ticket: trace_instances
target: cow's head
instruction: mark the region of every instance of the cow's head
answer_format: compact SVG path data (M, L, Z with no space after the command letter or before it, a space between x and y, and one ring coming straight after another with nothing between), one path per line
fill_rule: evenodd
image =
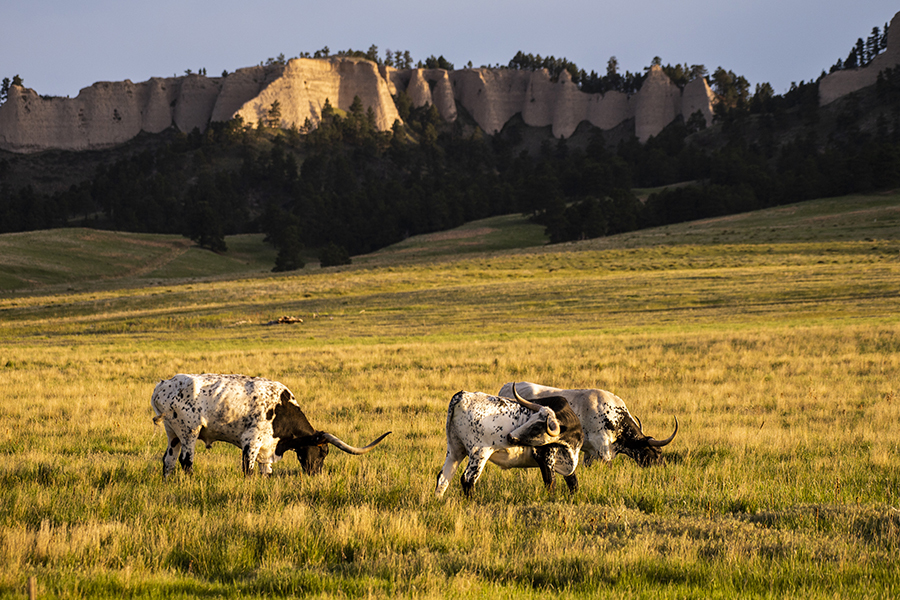
M316 436L321 442L306 446L297 446L296 449L297 456L303 470L308 475L316 475L322 471L325 457L328 455L329 449L328 441L324 439L324 434L317 432Z
M541 453L554 471L564 475L572 475L577 465L579 452L584 442L584 436L580 420L564 397L552 397L531 401L523 399L513 385L513 393L517 402L534 413L526 423L509 434L509 441L517 445L535 447L535 452Z
M359 448L349 445L332 434L314 429L300 408L294 401L291 393L286 390L282 394L281 400L270 413L268 417L272 420L273 436L278 439L275 454L280 457L287 451L291 450L295 451L302 468L307 475L316 475L322 471L325 459L329 451L329 445L333 445L346 453L359 455L367 453L392 432L386 432L369 445Z
M366 454L381 442L390 432L384 433L371 443L363 447L352 446L333 435L327 432L317 431L313 435L295 440L294 447L303 470L309 475L315 475L322 471L325 458L329 451L329 444L334 446L346 453L356 455Z
M612 445L615 452L627 455L633 459L641 466L648 466L662 463L663 458L660 449L670 443L677 433L678 427L677 417L675 420L675 429L669 437L663 440L657 440L643 433L641 421L633 417L626 412L616 428L618 434L616 440Z

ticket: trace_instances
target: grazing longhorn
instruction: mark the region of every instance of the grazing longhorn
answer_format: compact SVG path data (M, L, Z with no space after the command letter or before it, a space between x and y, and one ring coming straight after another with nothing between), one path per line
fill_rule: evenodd
M504 469L539 467L546 487L552 489L554 472L564 475L571 492L577 489L576 469L579 451L583 443L581 424L564 398L547 397L536 401L523 400L514 386L510 395L516 399L492 396L484 393L460 391L453 396L449 404L446 425L447 447L446 460L438 476L435 494L440 498L449 486L450 480L462 459L468 455L468 463L461 479L463 490L470 497L475 484L489 460Z
M589 467L596 458L608 462L618 454L626 454L642 466L660 463L662 459L660 450L674 439L679 425L675 418L675 429L671 436L663 440L657 440L643 433L641 422L630 414L623 400L610 392L598 389L560 389L527 382L505 383L499 392L501 396L510 393L517 388L527 397L537 402L542 398L553 397L562 397L566 399L581 422L584 433L584 463Z
M228 442L242 449L242 467L245 475L251 474L258 463L260 473L270 475L272 463L280 460L286 451L295 451L303 469L309 476L321 472L329 443L350 454L364 454L383 440L390 432L385 433L370 444L361 448L350 446L333 435L313 429L290 390L280 382L240 375L204 374L180 374L156 384L150 403L157 416L153 420L156 425L162 420L169 442L163 458L163 476L168 477L175 468L176 457L185 472L192 473L196 441L201 440L208 448L216 441Z

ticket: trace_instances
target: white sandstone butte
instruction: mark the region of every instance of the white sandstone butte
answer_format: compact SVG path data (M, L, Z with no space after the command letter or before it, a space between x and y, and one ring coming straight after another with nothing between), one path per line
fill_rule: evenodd
M449 71L441 69L417 69L401 71L358 58L292 59L284 66L243 68L225 77L208 78L197 74L171 78L153 78L146 82L100 82L82 90L76 98L44 97L27 88L12 86L7 102L0 107L0 148L15 152L36 152L47 149L90 150L122 144L142 131L157 133L173 126L182 132L204 131L211 121L226 121L238 116L251 125L268 118L270 107L278 100L282 127L318 126L326 99L336 108L347 110L357 95L366 109L372 108L378 130L389 130L400 117L392 96L405 90L415 108L432 103L445 121L457 120L457 106L464 107L482 129L491 134L499 132L510 118L519 113L527 125L541 127L550 126L555 137L569 137L583 120L608 130L633 117L636 135L642 142L657 134L679 114L686 119L698 109L710 124L715 97L704 78L693 81L682 91L657 67L652 67L641 91L631 96L615 91L595 95L581 92L566 71L554 80L546 70L530 71L484 68Z
M283 65L244 68L222 77L207 77L194 74L180 77L154 78L142 83L102 81L81 90L76 98L45 97L28 88L11 86L6 103L0 106L0 149L22 153L51 149L82 150L105 148L126 142L142 131L158 133L172 127L184 132L206 129L210 122L228 121L236 116L253 125L266 118L276 99L281 107L281 126L318 125L326 99L336 108L348 110L356 95L374 114L378 130L389 130L400 117L392 97L405 90L415 108L432 103L445 121L456 121L461 106L487 134L497 133L517 113L528 126L550 127L555 137L568 137L585 121L605 131L633 118L635 136L644 143L679 116L687 120L698 110L711 125L716 99L705 78L697 78L680 90L658 66L651 67L640 91L631 95L615 91L591 94L580 91L566 71L555 79L545 70L533 71L483 68L455 70L431 69L396 70L359 58L334 58L320 59L297 58ZM900 41L895 41L866 68L834 72L820 80L820 104L826 104L839 97L875 83L879 71L900 64ZM892 20L890 29L900 31L900 12Z

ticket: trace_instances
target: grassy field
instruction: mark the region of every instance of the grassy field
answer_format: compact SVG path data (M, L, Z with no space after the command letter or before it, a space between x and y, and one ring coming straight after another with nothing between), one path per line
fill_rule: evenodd
M229 255L202 253L179 238L71 230L0 236L0 416L0 597L24 597L28 578L35 577L39 596L164 598L231 597L704 597L890 598L900 594L900 194L821 201L572 244L543 246L539 229L516 217L492 219L360 257L351 266L271 275L260 239L229 239ZM676 415L681 427L662 467L641 468L627 458L579 469L580 491L546 493L537 472L487 468L471 499L463 499L457 477L442 501L433 499L434 478L443 462L445 407L459 389L494 392L511 380L607 388L622 397L652 435L667 436ZM198 451L194 477L160 478L165 434L151 423L149 397L156 382L179 372L238 372L281 380L293 390L314 425L360 445L391 429L383 446L362 458L331 451L322 475L306 478L293 455L276 464L271 478L241 476L239 449L221 444ZM301 325L266 325L284 314L304 318Z

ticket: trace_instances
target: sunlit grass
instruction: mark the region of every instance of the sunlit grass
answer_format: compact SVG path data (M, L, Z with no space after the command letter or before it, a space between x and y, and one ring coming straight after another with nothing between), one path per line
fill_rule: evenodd
M60 597L498 597L894 597L900 590L900 390L900 258L897 241L821 240L603 248L593 243L374 265L224 281L157 281L147 285L7 295L0 302L0 589L1 596L24 596L27 579L34 575L41 595ZM464 499L456 476L444 500L432 498L445 447L444 422L448 400L459 389L494 392L511 380L606 388L623 397L651 435L668 436L676 415L681 425L663 466L642 469L626 458L579 470L579 493L545 492L537 472L486 469L471 499ZM358 445L393 430L379 449L361 458L331 451L323 475L306 477L292 454L275 464L272 478L242 477L239 449L221 444L198 450L194 477L161 478L165 433L152 425L149 398L156 381L179 372L240 372L277 379L291 387L313 425ZM284 314L301 316L303 324L270 327L266 323Z
M322 592L387 595L485 594L492 589L568 590L574 595L609 592L699 593L709 587L765 595L774 570L780 589L812 594L864 587L863 580L896 587L896 552L900 543L898 440L887 433L900 427L894 383L900 370L900 325L765 327L760 330L605 334L455 341L280 346L210 347L201 337L175 351L134 348L113 338L80 346L19 348L3 370L5 386L2 482L5 584L11 591L33 572L48 586L53 572L74 570L67 585L88 579L111 594L109 576L137 596L189 584L210 593L222 588L264 595L270 585L283 594ZM682 426L665 467L640 469L626 459L580 471L582 486L577 496L544 493L536 473L487 470L471 502L463 499L455 481L445 502L432 500L434 477L443 457L443 416L449 396L459 388L494 390L509 378L603 386L622 395L650 432L667 433L676 414ZM278 464L271 480L241 477L239 450L221 444L199 452L195 476L161 482L162 431L151 426L148 399L155 379L175 372L208 370L265 374L289 384L315 424L354 442L368 441L383 431L394 430L382 450L360 458L332 453L322 477L305 478L293 456ZM73 592L64 585L46 590L62 596Z

